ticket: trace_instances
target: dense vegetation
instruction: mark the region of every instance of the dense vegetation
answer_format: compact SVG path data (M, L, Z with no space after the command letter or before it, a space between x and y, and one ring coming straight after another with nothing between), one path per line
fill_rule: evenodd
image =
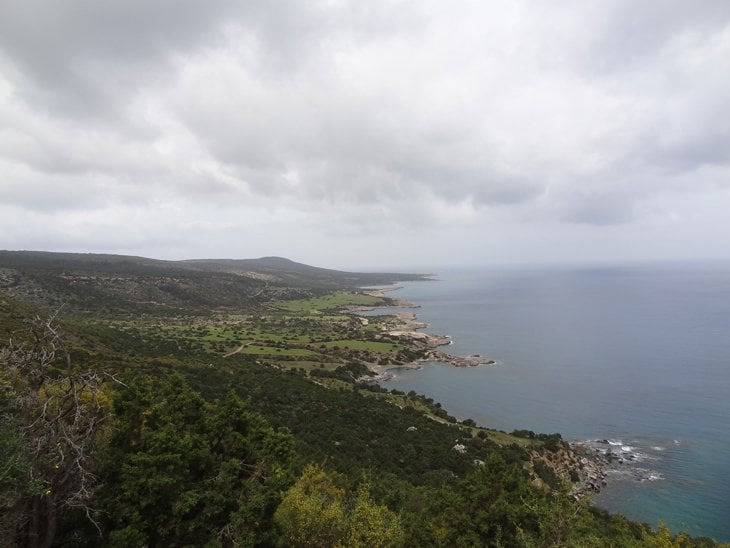
M672 534L605 513L568 495L568 480L549 465L569 453L559 436L522 431L511 435L482 428L469 419L459 422L431 398L360 383L371 363L398 363L419 352L404 341L382 336L388 318L374 318L366 324L344 311L348 306L386 304L388 299L346 290L355 275L343 277L338 288L307 288L303 277L291 293L279 284L276 295L249 293L223 308L178 295L176 305L154 313L135 302L137 292L120 292L110 301L107 289L70 302L57 317L39 305L61 299L67 289L54 279L69 275L70 266L15 264L0 264L8 284L0 294L0 537L7 545L34 546L236 546L715 546L711 540ZM191 295L204 295L212 282L203 268L186 278ZM140 273L135 283L152 291L157 279L171 273L161 268L152 278ZM118 275L114 258L104 262L107 278ZM261 273L242 281L256 287Z

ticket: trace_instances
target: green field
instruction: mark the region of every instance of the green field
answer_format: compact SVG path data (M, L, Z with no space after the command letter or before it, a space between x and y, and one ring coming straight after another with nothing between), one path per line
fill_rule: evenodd
M356 340L336 340L328 342L321 343L320 347L356 350L360 350L372 352L396 352L406 349L403 345L378 341Z
M274 356L286 356L309 357L316 357L320 355L318 353L307 349L297 348L289 348L271 347L255 345L251 345L240 350L240 354L248 354Z
M331 370L353 358L373 364L390 358L407 348L402 344L377 340L381 337L383 318L368 318L366 323L361 317L345 312L353 307L383 305L389 302L385 299L356 292L338 291L309 299L268 302L258 314L250 314L245 310L214 314L206 317L186 317L164 322L142 319L110 321L107 326L142 339L149 346L162 348L171 346L183 349L226 356L241 354L261 357L283 367L309 370L318 369Z
M291 312L308 313L320 313L326 311L330 311L339 310L345 307L358 306L382 306L388 304L386 299L358 293L339 291L321 297L303 300L285 301L276 303L277 308Z

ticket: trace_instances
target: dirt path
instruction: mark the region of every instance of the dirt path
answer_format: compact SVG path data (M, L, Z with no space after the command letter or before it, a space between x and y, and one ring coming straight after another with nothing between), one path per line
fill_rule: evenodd
M250 343L246 343L241 345L232 351L224 355L223 357L226 358L241 352L246 347L250 346Z

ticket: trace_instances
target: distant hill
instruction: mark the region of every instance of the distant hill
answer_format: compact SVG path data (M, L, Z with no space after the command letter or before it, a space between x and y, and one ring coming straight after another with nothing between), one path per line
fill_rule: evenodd
M256 259L221 259L170 261L123 255L43 252L39 251L0 251L0 290L46 308L64 305L78 311L139 312L147 310L158 312L167 311L173 312L194 308L249 306L254 303L272 298L297 298L329 290L395 283L399 281L428 279L425 275L390 273L354 273L314 267L278 257L267 257Z
M409 273L358 273L341 271L316 267L300 263L284 258L271 256L255 259L213 259L178 261L174 264L209 271L228 272L256 277L257 274L274 282L311 287L345 287L349 288L392 283L402 281L428 279L425 275Z

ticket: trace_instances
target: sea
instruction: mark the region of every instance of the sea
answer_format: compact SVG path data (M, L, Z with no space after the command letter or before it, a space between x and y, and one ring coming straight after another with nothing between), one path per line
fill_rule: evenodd
M657 263L625 265L498 267L475 270L437 270L434 281L408 282L390 294L420 306L413 310L430 332L449 335L453 344L443 350L456 355L478 355L496 360L495 365L460 368L438 363L425 363L417 370L397 369L384 387L415 391L433 397L459 419L472 418L479 424L509 432L518 428L547 433L559 432L566 441L583 442L610 449L626 463L610 470L607 484L593 500L595 505L656 527L661 521L673 530L730 542L730 263Z

